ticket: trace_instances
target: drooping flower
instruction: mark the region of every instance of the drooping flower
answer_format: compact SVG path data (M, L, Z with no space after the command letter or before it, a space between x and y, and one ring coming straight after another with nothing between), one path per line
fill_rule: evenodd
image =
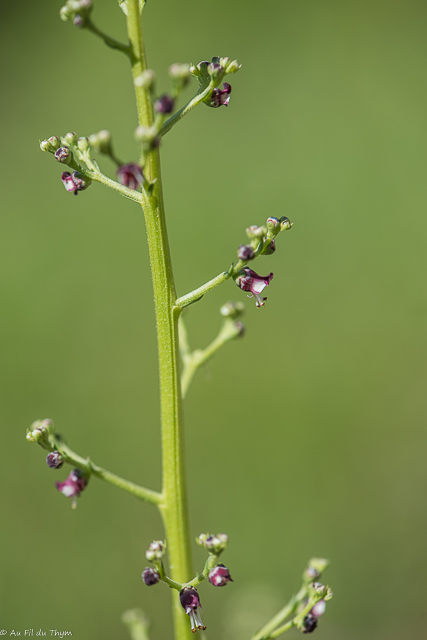
M230 100L230 96L232 89L231 84L224 82L223 85L223 89L217 88L213 89L212 93L209 99L206 103L209 107L217 108L223 105L227 107Z
M87 189L90 185L92 181L79 172L75 171L71 174L68 172L63 172L61 178L64 185L67 191L72 192L76 195L78 195L78 192Z
M76 499L80 496L81 492L86 488L88 481L87 476L79 469L74 469L69 475L65 481L55 483L57 489L67 497L72 498L72 508L75 508L77 503Z
M258 308L265 305L267 298L260 295L265 288L265 287L269 285L273 277L273 273L268 274L267 276L261 276L248 267L244 267L238 276L235 280L238 287L245 291L249 291L252 293L248 297L255 296L256 301L256 305Z
M143 181L143 174L141 168L138 164L134 163L130 163L121 166L117 171L117 175L120 183L125 186L136 191Z
M158 583L160 579L160 576L157 570L152 568L146 567L148 568L145 568L142 574L142 579L146 586L151 586Z
M190 616L191 630L194 633L198 630L205 630L206 628L201 619L198 609L201 605L198 593L196 589L192 587L184 587L179 594L180 602L186 614Z
M222 564L218 564L209 572L208 579L210 583L214 586L219 587L225 586L229 581L233 581L230 574L229 570Z

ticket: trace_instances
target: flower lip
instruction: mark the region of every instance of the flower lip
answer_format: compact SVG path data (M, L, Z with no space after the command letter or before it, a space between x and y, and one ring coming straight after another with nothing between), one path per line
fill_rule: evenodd
M273 273L271 273L266 276L261 276L248 267L244 267L237 278L236 283L243 291L250 291L249 297L255 296L256 301L256 305L258 308L264 305L267 298L259 296L268 284L269 285L273 277Z
M212 92L209 101L206 103L213 108L217 108L221 106L227 106L230 100L230 96L232 89L231 84L224 82L223 85L223 89L214 88Z

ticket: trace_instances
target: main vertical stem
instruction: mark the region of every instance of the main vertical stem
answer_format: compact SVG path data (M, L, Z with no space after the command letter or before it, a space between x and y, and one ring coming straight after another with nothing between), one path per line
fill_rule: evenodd
M193 576L190 550L186 488L183 458L182 408L178 344L178 312L173 310L176 297L165 218L159 154L158 149L151 152L143 173L148 181L157 180L152 197L145 195L143 205L147 234L154 293L157 327L160 382L162 437L163 482L161 513L165 527L171 578L179 582L189 581ZM146 69L146 62L138 4L138 0L128 0L128 35L133 53L132 71L134 80ZM176 592L172 592L175 640L188 640L191 636L189 620L179 602ZM135 83L139 125L147 127L153 125L153 114L149 91Z

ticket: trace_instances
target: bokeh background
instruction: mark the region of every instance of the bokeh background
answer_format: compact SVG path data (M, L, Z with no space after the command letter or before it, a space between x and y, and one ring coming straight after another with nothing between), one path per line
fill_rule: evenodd
M426 286L426 6L421 0L348 0L262 1L150 0L144 15L149 64L158 72L158 93L168 91L167 66L226 54L243 62L228 109L198 108L165 138L162 155L169 226L178 292L184 294L229 266L249 224L262 224L269 215L288 215L295 227L279 237L277 254L257 260L256 270L276 273L263 310L247 299L246 338L228 345L196 379L186 401L186 440L192 533L226 531L231 541L225 559L236 581L225 590L201 589L209 638L244 640L298 589L303 568L312 554L331 558L327 579L336 593L317 632L318 640L396 640L426 637L425 573L426 553ZM143 221L138 206L95 184L76 199L65 192L60 180L61 167L37 148L39 139L73 130L84 136L105 127L112 131L118 155L126 161L136 160L134 99L126 59L90 35L58 20L59 1L3 3L0 45L2 49L1 268L2 577L1 628L71 630L77 640L117 640L127 638L119 617L126 608L140 606L151 615L153 640L172 637L167 588L146 589L140 579L147 543L163 534L156 510L93 478L75 513L52 485L69 472L48 470L43 451L25 441L25 430L35 418L51 417L74 449L117 473L160 489L160 445L154 313ZM226 300L247 298L229 281L186 313L193 347L205 346L220 326L219 306ZM97 1L93 20L110 34L125 39L125 20L115 1ZM205 554L195 547L195 562L201 568ZM105 159L103 169L112 176L115 168Z

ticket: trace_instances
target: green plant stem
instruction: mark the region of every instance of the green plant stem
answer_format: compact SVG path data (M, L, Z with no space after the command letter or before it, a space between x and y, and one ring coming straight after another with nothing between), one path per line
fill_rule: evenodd
M251 640L264 640L268 637L271 637L271 634L284 620L295 612L298 606L307 595L307 587L304 585L297 594L293 596L287 604L265 625L257 632L253 635Z
M214 85L210 83L205 89L199 90L193 98L189 102L166 121L161 128L159 133L160 137L164 136L168 132L186 115L194 108L203 102L207 98L208 98L214 88Z
M88 19L86 23L86 28L93 33L98 36L104 41L106 45L113 49L118 50L124 53L129 57L131 56L131 47L118 41L102 31L89 19Z
M140 499L155 505L160 505L163 496L159 493L136 484L124 479L101 467L93 463L89 458L85 458L79 455L72 450L57 436L52 437L53 446L48 447L42 444L43 448L47 449L51 451L58 450L64 458L65 462L103 480L113 485L130 493Z
M310 601L302 611L296 616L291 620L276 629L267 636L264 636L264 640L272 640L278 637L286 632L295 626L299 626L301 624L305 617L311 610L316 603L316 601Z
M182 397L185 398L194 376L198 369L205 363L225 344L239 335L240 331L232 320L226 320L220 330L216 338L203 350L196 350L186 354L182 354L183 361L182 382Z
M165 528L171 577L175 582L184 582L193 574L190 549L186 487L183 458L184 450L182 427L182 409L180 376L178 354L178 322L180 310L175 308L176 295L166 228L159 153L157 148L150 153L144 171L147 181L156 181L152 197L143 191L143 207L146 226L154 294L158 342L162 438L163 501L160 510ZM127 7L128 11L127 20L128 35L133 53L132 75L135 80L146 67L146 63L138 4L138 0L128 0ZM153 114L149 90L134 83L138 114L139 126L152 126ZM175 640L189 640L191 633L189 621L176 596L173 596L173 609Z

